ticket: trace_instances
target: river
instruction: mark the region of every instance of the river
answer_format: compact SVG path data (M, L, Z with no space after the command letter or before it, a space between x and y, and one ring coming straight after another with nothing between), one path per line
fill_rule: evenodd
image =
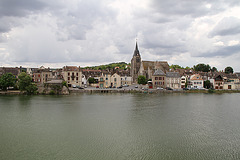
M11 96L5 95L0 96L0 160L31 160L35 159L44 160L78 160L157 160L161 159L172 160L185 160L220 159L224 160L229 159L240 159L240 94L212 94L194 93L190 94L184 93L140 94L91 94L84 93L65 96L38 96Z

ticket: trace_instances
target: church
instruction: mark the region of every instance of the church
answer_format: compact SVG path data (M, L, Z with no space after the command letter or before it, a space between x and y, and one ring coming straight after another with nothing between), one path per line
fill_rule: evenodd
M136 41L136 45L133 56L131 60L131 66L130 75L131 73L133 83L137 83L138 76L141 75L145 76L147 80L150 79L152 79L152 77L155 71L160 69L161 70L165 73L169 71L169 66L167 61L142 61L141 58L140 52L139 52L137 43Z

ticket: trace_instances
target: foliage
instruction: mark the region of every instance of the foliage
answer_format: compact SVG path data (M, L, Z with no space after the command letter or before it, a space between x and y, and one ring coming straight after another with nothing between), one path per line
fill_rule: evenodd
M97 83L97 80L92 77L90 77L89 76L88 81L90 84L95 83Z
M209 88L208 93L214 93L217 92L213 89L210 89Z
M229 66L225 68L225 73L230 74L228 73L233 73L233 68Z
M26 90L27 94L36 94L38 89L36 85L34 84L29 84L31 85L26 86Z
M24 72L22 72L18 77L19 81L18 82L19 89L22 91L26 91L26 87L30 85L32 82L31 83L32 79L32 78Z
M63 81L62 84L62 86L66 86L68 89L68 86L66 81Z
M211 84L209 80L205 80L207 81L204 81L204 88L205 88L209 89L211 86Z
M213 72L217 72L217 68L216 67L212 67L211 71Z
M207 65L203 64L198 64L195 66L194 64L193 69L196 71L209 72L211 68L207 63Z
M37 86L36 85L32 83L32 78L24 72L22 72L18 77L19 81L18 79L18 84L20 91L26 91L28 95L29 94L35 94L37 90Z
M127 66L131 65L124 62L120 62L118 63L113 63L105 65L95 66L89 67L85 67L85 69L89 69L100 70L113 69L111 70L123 69L130 68Z
M147 82L146 77L142 75L141 75L139 76L138 77L138 84L146 84Z
M175 69L173 70L180 69L184 69L184 68L178 65L173 65L173 63L170 67L169 65L170 69Z
M16 79L12 73L5 73L7 74L3 74L0 78L0 88L3 90L7 90L9 86L10 87L14 87L16 83Z
M55 91L53 90L52 90L48 93L51 95L55 95Z

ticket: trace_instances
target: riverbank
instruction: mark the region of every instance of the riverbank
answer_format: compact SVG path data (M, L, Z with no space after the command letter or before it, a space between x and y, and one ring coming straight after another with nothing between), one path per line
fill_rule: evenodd
M141 89L100 89L96 88L86 89L82 89L70 88L69 90L69 94L74 93L156 93L154 94L161 93L214 93L218 94L227 93L240 93L240 90L166 90L148 89L143 90ZM0 91L0 95L24 95L25 93L18 90L10 90L6 91ZM38 94L41 95L43 94Z

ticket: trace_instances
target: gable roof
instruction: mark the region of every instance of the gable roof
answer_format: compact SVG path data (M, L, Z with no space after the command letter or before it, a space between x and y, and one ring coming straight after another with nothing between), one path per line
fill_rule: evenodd
M202 78L199 74L195 74L191 76L190 79L191 80L204 80Z
M161 69L157 69L157 71L156 69L153 75L156 76L165 76L166 75Z

